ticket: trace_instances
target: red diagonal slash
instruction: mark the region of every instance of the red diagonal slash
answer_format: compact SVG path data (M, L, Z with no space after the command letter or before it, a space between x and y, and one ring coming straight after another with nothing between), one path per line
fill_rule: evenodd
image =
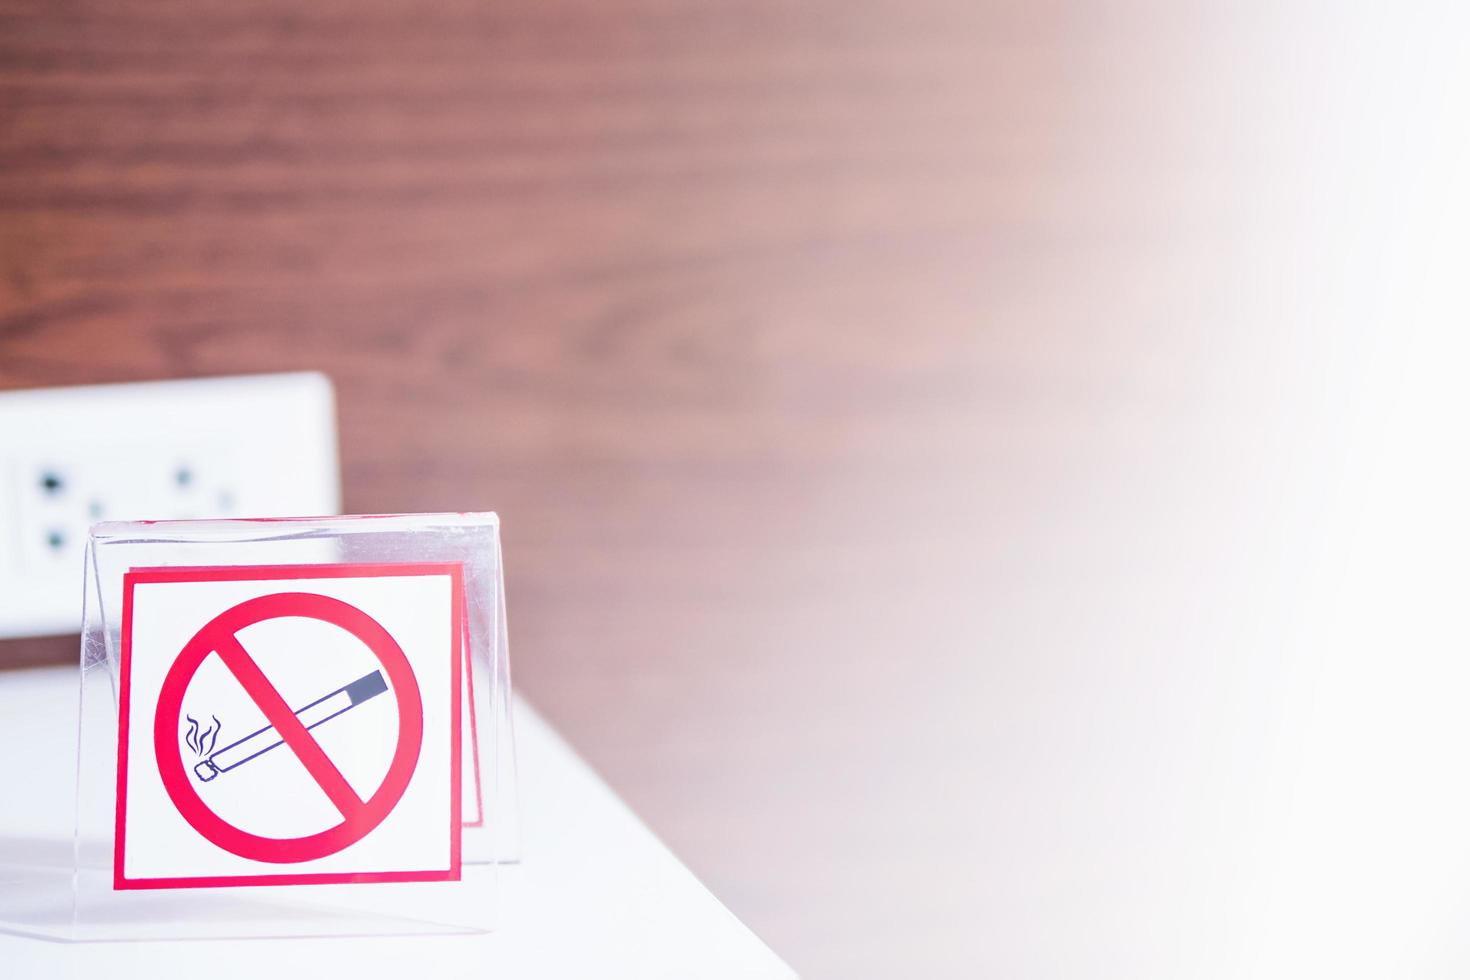
M364 811L365 804L332 761L270 682L232 632L217 637L215 650L288 747L293 751L311 776L349 824Z

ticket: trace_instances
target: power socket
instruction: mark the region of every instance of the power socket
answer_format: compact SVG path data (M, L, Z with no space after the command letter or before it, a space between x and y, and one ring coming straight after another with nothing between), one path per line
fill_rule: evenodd
M285 374L0 392L0 637L47 635L79 631L84 547L89 525L102 520L165 519L331 515L340 512L340 496L334 399L329 379L316 373Z

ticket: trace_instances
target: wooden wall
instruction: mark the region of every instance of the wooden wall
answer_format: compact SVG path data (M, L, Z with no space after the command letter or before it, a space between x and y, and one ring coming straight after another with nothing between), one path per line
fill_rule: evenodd
M809 977L973 976L997 964L977 920L1011 902L1047 907L1043 885L994 878L979 843L1028 818L992 788L1021 780L1008 751L1037 733L1027 711L1075 649L1043 640L1104 615L1090 606L1058 614L1054 590L1117 570L1066 561L1064 538L1081 528L1101 550L1161 530L1094 521L1136 485L1119 479L1141 423L1163 441L1181 438L1170 413L1220 362L1171 327L1223 288L1172 232L1217 220L1231 202L1207 194L1210 146L1162 144L1161 127L1196 90L1167 43L1140 43L1137 25L1053 4L697 2L171 2L0 2L0 387L320 368L338 385L346 503L350 512L497 509L504 519L516 683L737 913ZM1171 39L1209 36L1210 24L1161 9L1151 29ZM10 664L70 657L69 643L0 644Z

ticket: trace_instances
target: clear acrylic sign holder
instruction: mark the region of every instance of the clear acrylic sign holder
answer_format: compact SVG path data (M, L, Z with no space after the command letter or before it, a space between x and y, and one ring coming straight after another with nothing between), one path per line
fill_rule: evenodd
M29 924L39 934L72 941L435 934L489 931L496 921L496 865L520 858L499 525L494 513L292 519L103 523L93 529L87 552L80 671L75 847L69 914Z

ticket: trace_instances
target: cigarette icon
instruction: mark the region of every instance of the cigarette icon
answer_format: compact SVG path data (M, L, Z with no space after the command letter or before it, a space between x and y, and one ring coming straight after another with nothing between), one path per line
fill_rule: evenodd
M386 691L387 685L380 671L374 671L294 711L305 728L309 730L343 714L354 707ZM283 739L273 726L268 725L214 752L194 766L194 773L200 781L207 782L250 761L283 744Z

